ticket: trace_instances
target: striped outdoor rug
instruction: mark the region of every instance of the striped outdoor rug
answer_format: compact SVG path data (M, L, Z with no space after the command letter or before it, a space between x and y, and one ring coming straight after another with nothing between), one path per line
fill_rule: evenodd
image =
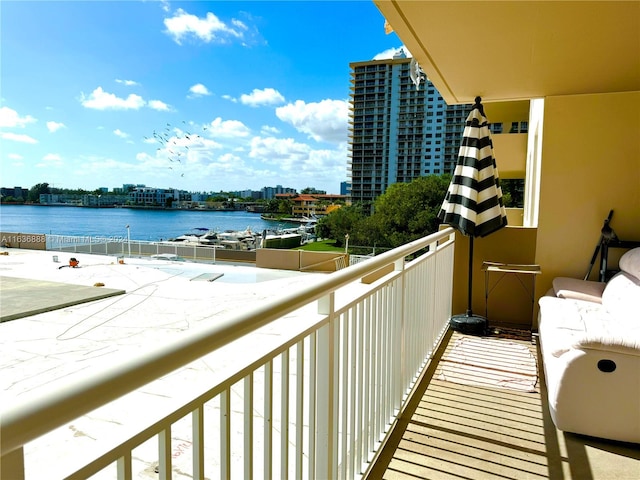
M525 342L518 342L502 339L468 336L461 336L451 342L440 363L435 375L437 379L455 383L482 387L503 388L527 392L536 392L538 384L536 360L532 350L534 346Z

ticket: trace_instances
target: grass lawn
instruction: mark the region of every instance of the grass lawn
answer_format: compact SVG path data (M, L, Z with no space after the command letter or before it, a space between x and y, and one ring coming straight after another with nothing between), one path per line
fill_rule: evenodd
M322 240L324 241L311 242L301 246L296 249L299 249L309 251L323 251L340 252L344 252L344 247L335 247L335 240Z

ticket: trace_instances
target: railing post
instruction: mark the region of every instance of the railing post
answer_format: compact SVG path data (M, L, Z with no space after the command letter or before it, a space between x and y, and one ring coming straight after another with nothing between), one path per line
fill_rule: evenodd
M404 258L403 258L396 260L394 263L394 271L401 271L404 269L404 265L405 263Z
M204 478L205 465L204 464L204 426L205 428L204 419L204 406L202 404L192 412L192 427L193 449L192 465L193 471L193 478L197 479Z
M0 458L0 479L23 480L25 479L24 463L24 454L23 447L21 447L5 455Z
M317 397L316 410L316 433L315 478L329 479L334 478L334 465L336 458L334 451L337 447L334 437L337 420L337 391L335 387L335 374L336 364L334 356L336 352L334 341L335 337L334 308L335 299L333 293L318 300L318 312L329 316L329 322L318 330L317 339L316 393Z
M159 472L159 480L171 480L172 476L172 467L171 454L172 450L171 441L171 426L169 425L157 435L158 439L158 452L159 462L158 466Z
M392 322L390 326L394 331L392 338L392 350L390 354L393 360L392 365L391 391L395 400L393 414L395 415L400 411L403 398L403 389L409 374L410 369L407 364L407 356L409 351L405 342L407 334L409 310L406 303L415 299L408 298L408 291L406 277L406 272L404 272L404 258L401 264L397 261L394 269L403 271L398 280L397 289L393 294L394 310L393 315L400 319L399 326L396 322Z

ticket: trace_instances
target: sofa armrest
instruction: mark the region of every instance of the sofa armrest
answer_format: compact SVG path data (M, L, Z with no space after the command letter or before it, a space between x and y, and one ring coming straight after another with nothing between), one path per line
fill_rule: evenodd
M640 339L637 332L625 336L619 335L607 337L586 336L574 339L573 348L595 350L632 355L640 357Z
M589 281L566 277L555 277L552 282L555 295L560 298L582 300L597 303L602 303L602 295L605 289L606 284L602 282Z

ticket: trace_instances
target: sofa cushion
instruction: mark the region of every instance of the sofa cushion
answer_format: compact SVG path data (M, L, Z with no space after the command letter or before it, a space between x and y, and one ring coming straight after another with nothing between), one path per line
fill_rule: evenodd
M630 274L625 271L621 271L612 278L607 284L602 295L602 304L619 322L636 322L640 321L640 279Z
M635 321L630 318L620 319L615 317L601 305L591 302L550 297L544 297L539 300L540 312L540 335L543 345L543 351L555 357L559 357L573 349L588 349L607 350L636 355L640 355L640 323L635 316Z
M606 284L603 282L588 281L566 277L555 277L552 282L555 295L560 298L573 299L588 301L599 303L602 303L602 295Z
M620 270L640 279L640 247L628 251L624 254L622 256L619 261L619 266Z
M602 332L598 324L602 323L604 319L611 320L601 304L586 301L548 297L543 297L539 300L540 312L540 335L543 345L543 350L554 356L559 357L571 349L579 340L589 335L599 336ZM604 321L610 324L615 322Z

